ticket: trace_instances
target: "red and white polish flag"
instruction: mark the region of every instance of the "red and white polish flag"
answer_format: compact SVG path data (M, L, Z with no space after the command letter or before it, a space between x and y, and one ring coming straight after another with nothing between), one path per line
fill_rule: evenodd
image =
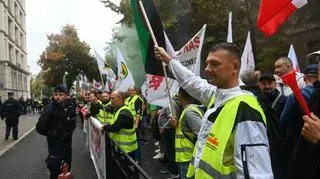
M274 34L277 30L284 22L288 17L298 9L302 7L307 4L307 0L261 0L260 8L259 12L257 25L260 30L267 36L270 36Z

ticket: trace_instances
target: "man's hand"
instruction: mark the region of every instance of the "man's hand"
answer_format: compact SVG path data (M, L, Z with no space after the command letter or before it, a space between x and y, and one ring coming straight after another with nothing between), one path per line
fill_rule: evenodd
M157 59L162 61L163 62L167 64L169 64L172 59L172 57L163 49L165 48L160 47L156 47L156 45L154 49L155 51L155 55Z
M179 121L175 118L177 117L172 117L171 122L171 124L173 128L177 128L179 124Z
M314 144L320 141L320 119L312 113L311 112L311 117L307 116L308 115L303 116L304 121L304 125L301 132L302 136L304 137L310 142Z

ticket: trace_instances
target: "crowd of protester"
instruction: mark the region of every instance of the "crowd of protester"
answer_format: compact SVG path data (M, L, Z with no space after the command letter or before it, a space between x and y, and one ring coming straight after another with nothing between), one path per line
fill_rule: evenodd
M309 116L305 115L290 87L283 83L280 77L285 75L294 70L291 61L287 56L275 60L274 73L258 71L246 71L240 74L239 87L246 93L253 94L260 105L254 109L260 113L254 113L262 116L263 122L254 125L244 129L244 133L252 132L253 137L260 138L259 134L247 130L258 128L263 124L262 132L266 130L267 142L260 145L267 145L266 155L252 163L242 166L244 179L250 176L261 176L261 178L320 178L320 121L319 94L320 88L318 64L310 64L300 72L296 71L296 79L301 92L312 112ZM215 107L215 100L208 98L206 105L198 98L194 98L195 94L190 94L182 86L172 98L172 108L158 106L148 103L141 94L139 88L131 87L125 92L115 91L111 93L92 89L83 95L78 107L80 113L83 120L89 116L94 116L104 125L103 129L108 133L130 133L129 129L135 129L136 133L134 135L137 139L137 145L130 150L130 156L143 166L141 159L141 141L152 141L149 134L151 129L157 147L153 159L166 162L166 168L158 170L164 174L168 174L167 178L181 178L205 176L197 174L193 169L194 160L197 156L195 151L201 142L199 138L203 129L205 113ZM131 113L126 116L127 120L134 120L130 123L126 123L121 119L114 119L114 115L121 106L126 106ZM227 155L239 155L226 149L221 155L225 155L221 165L238 165L233 159L225 159ZM212 149L218 146L220 141L214 136L209 136L208 140L211 144ZM249 124L258 119L252 114L238 114L233 115L244 115ZM213 176L211 168L207 166L203 168L206 175ZM114 103L118 97L121 105L115 108ZM212 114L215 120L220 117L217 113L211 113L208 120ZM254 152L261 152L266 149L262 148ZM198 168L203 164L201 158ZM270 165L270 172L267 166ZM218 106L217 110L222 110ZM243 138L238 140L248 140ZM260 165L265 168L260 169Z

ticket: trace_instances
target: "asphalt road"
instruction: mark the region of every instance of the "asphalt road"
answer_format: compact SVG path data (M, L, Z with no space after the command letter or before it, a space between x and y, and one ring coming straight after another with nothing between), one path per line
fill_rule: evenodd
M45 160L48 154L47 147L46 138L35 131L33 131L7 152L0 156L0 179L44 179L49 178L49 172L46 166ZM92 161L90 160L88 148L85 145L85 136L81 128L81 123L79 120L73 136L73 147L72 166L71 171L74 175L76 179L96 179L97 177ZM142 157L142 168L154 179L161 179L166 178L166 175L159 173L160 169L165 168L165 164L161 162L151 159L155 155L154 151L156 148L154 145L154 139L149 142L143 142L141 147ZM29 116L30 120L25 120L28 124L35 120L31 125L34 125L39 116ZM21 123L21 130L22 130L23 124ZM21 131L21 135L25 131ZM2 136L0 140L4 140Z
M49 172L46 167L45 160L48 154L47 147L46 138L40 135L35 131L33 131L25 138L16 145L9 151L0 157L0 179L42 179L49 178ZM72 166L71 171L74 175L76 179L93 179L97 178L92 162L89 158L89 154L88 149L84 146L85 138L84 134L81 129L81 124L82 123L78 122L77 127L74 133L73 138L73 147Z

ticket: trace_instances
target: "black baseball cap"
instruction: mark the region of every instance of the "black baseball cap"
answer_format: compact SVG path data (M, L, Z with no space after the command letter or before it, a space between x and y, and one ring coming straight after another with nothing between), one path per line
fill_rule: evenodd
M259 81L260 82L263 80L276 81L273 74L269 73L263 73L260 78Z
M60 84L59 84L55 87L54 92L58 92L67 93L67 89L64 85Z

